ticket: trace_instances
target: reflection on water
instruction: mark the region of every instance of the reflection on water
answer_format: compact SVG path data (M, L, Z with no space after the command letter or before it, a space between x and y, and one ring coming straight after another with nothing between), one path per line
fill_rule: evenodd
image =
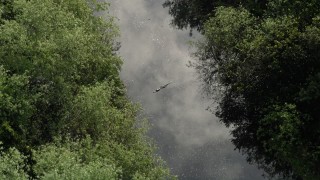
M247 164L244 157L238 152L234 151L234 147L230 142L229 132L207 108L214 103L203 98L200 89L200 85L192 68L185 66L191 58L187 43L195 37L189 37L189 31L179 31L169 26L171 17L167 14L167 9L162 8L163 0L112 0L111 9L118 18L122 36L120 54L123 58L124 62L121 76L128 89L128 94L133 101L141 103L144 111L144 116L148 118L153 126L149 134L154 138L159 148L159 154L166 160L172 171L182 179L261 179L261 173L253 166ZM157 93L152 91L169 82L174 82Z

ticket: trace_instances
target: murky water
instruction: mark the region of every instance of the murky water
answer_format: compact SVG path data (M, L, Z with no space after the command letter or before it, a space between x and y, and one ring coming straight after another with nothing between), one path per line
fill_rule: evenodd
M187 42L196 38L189 36L189 32L177 30L169 26L171 17L167 14L167 9L162 8L163 0L111 0L113 14L118 17L122 36L120 40L122 45L120 53L124 61L121 76L128 89L128 94L133 101L141 103L146 117L148 117L153 126L149 134L154 138L159 147L159 153L167 162L173 173L184 179L261 179L261 173L254 166L248 165L243 156L235 150L230 140L229 130L222 125L215 116L206 109L213 104L202 97L199 83L193 69L186 66L191 57ZM152 91L169 82L173 82L156 94Z

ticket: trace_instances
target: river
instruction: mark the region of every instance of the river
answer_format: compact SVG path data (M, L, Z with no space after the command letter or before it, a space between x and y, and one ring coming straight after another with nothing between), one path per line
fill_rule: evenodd
M201 85L198 81L196 74L192 68L187 67L188 61L192 61L190 54L191 50L187 43L201 37L195 33L191 38L188 31L178 30L169 25L171 18L168 13L168 9L162 7L163 0L111 0L111 13L116 16L121 32L121 48L119 52L124 62L121 73L121 77L128 89L128 95L133 102L141 103L143 110L143 116L148 118L152 126L149 134L155 141L158 146L158 153L167 163L173 174L178 175L180 179L194 179L198 180L213 179L233 180L237 179L261 179L262 172L257 169L255 165L249 165L246 161L244 155L235 150L230 140L229 130L213 115L216 108L211 108L213 112L206 110L208 106L214 107L214 101L209 101L201 94ZM154 90L169 82L173 83L156 93L152 93Z

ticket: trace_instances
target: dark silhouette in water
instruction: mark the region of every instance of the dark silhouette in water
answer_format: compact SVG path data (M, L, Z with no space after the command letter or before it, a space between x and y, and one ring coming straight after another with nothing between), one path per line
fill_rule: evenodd
M160 90L166 88L169 84L173 83L171 82L169 83L168 83L162 86L159 87L161 88L156 89L153 93L159 92Z

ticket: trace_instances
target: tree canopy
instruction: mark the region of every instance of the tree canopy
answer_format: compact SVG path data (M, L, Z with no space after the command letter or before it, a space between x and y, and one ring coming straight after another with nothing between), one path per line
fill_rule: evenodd
M138 120L137 115L140 110L139 106L130 102L126 97L125 88L119 77L122 60L117 54L118 46L116 39L119 33L113 17L108 14L108 4L97 2L93 0L2 0L0 4L0 139L0 179L150 179L173 178L161 159L154 155L155 147L151 140L146 137L147 123L144 119ZM98 12L104 16L93 15Z
M217 115L227 126L233 127L232 132L233 137L232 141L238 149L247 154L248 162L255 162L271 176L280 176L284 178L301 179L320 179L320 173L320 106L319 102L320 86L320 45L320 1L312 0L305 1L295 0L291 1L283 0L259 1L183 1L167 0L164 6L169 6L169 12L173 17L173 24L180 28L190 27L199 29L205 39L195 43L197 50L194 54L196 60L193 66L197 71L204 85L204 90L211 96L221 95L218 100L219 105Z
M173 17L172 24L180 29L187 28L195 29L201 31L203 30L204 23L214 14L216 8L222 6L229 6L233 7L244 6L257 16L261 15L263 10L265 9L266 4L266 0L209 0L167 0L163 3L163 7L169 7L169 14Z

